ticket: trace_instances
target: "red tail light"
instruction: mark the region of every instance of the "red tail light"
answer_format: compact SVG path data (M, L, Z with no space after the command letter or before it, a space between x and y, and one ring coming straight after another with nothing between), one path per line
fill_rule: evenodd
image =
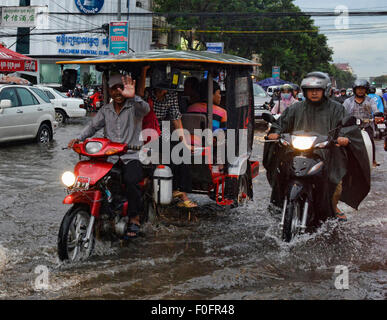
M378 124L385 122L384 121L384 117L375 117L375 123Z

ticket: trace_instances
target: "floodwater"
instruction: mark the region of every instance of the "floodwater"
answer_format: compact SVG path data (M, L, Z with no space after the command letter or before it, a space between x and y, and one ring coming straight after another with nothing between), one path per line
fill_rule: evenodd
M219 207L205 196L192 196L201 204L201 208L190 213L183 211L174 219L164 216L157 225L144 225L144 235L123 246L118 243L97 242L94 255L87 261L71 264L60 264L57 255L57 236L61 220L69 207L61 203L66 194L60 180L62 173L73 168L78 159L74 152L61 149L85 126L86 120L76 120L57 130L54 142L45 147L31 143L0 146L0 299L291 299L387 299L387 156L381 141L377 141L377 156L381 166L372 171L372 190L358 211L344 205L339 205L349 218L348 222L328 221L314 234L303 235L290 244L282 243L278 237L278 217L268 214L270 191L263 168L254 182L254 200L247 207L228 210ZM348 290L337 289L338 277L343 268L338 266L348 267ZM257 131L253 158L262 160L262 131ZM46 282L41 282L42 270L48 270ZM47 287L42 288L41 283L47 283Z

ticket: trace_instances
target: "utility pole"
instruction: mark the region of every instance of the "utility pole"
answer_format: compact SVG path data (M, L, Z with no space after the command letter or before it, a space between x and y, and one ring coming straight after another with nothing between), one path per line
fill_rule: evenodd
M117 7L117 17L118 21L121 21L121 0L118 0Z

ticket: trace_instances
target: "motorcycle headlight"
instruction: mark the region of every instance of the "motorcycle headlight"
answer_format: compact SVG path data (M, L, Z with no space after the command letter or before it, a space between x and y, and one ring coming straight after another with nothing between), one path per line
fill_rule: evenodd
M89 154L93 154L97 153L101 150L103 146L102 143L98 142L88 142L85 147L86 152Z
M292 144L295 149L302 150L306 150L310 149L317 138L316 136L292 136Z
M76 180L76 179L75 175L71 172L67 171L62 176L62 181L65 186L69 187L73 186Z

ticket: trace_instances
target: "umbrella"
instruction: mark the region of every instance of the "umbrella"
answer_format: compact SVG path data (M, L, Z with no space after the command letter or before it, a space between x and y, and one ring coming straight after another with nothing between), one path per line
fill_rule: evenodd
M0 46L0 73L10 73L18 71L24 71L37 72L37 60L33 59L29 57L13 51L4 47L1 43Z
M259 81L258 84L266 90L269 86L275 86L275 85L279 86L283 84L289 83L290 82L277 78L266 78L266 79Z

